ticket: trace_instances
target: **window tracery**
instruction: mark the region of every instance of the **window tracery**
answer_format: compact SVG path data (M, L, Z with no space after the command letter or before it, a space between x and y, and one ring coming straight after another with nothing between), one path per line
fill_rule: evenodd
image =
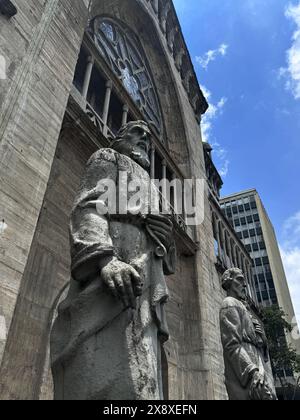
M162 121L159 103L155 88L146 59L142 51L138 40L133 32L111 18L99 17L93 20L93 32L96 45L100 52L114 72L119 77L129 94L137 105L147 121L152 123L160 134L162 131Z

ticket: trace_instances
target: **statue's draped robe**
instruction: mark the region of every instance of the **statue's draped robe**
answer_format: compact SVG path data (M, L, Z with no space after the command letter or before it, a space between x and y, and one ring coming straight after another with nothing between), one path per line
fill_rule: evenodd
M230 400L250 400L250 392L251 380L255 371L259 371L264 374L268 388L272 391L274 400L276 395L271 367L267 349L261 337L256 333L254 323L254 318L243 302L231 297L224 299L220 314L221 335L224 352L225 370L225 380L228 394Z
M155 250L157 246L146 232L140 217L114 216L101 216L97 210L99 202L99 180L110 179L116 183L119 195L120 170L123 175L127 173L128 181L142 181L144 187L151 192L150 198L158 201L158 194L145 170L129 158L110 149L102 149L93 155L87 165L86 173L73 209L70 230L72 266L72 278L68 298L59 306L59 314L52 331L51 340L51 359L55 390L55 399L78 400L130 400L163 399L161 367L161 350L163 342L168 339L168 331L165 318L164 304L169 296L164 275L172 274L175 269L175 245L171 246L163 260L155 256ZM143 286L143 294L137 301L137 310L126 309L122 303L111 295L102 282L99 270L99 262L102 258L113 256L135 268L142 278ZM141 203L147 206L149 202Z

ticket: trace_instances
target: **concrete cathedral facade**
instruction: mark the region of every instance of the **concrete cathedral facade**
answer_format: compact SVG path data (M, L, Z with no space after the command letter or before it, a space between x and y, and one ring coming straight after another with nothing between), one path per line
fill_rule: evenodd
M248 284L249 301L256 299L252 277L250 256L222 212L218 201L222 181L213 164L209 145L202 143L200 121L207 108L207 103L200 89L172 2L167 0L49 0L42 2L35 0L12 0L18 14L0 14L0 55L5 61L5 76L0 82L0 334L0 395L2 399L53 399L53 386L49 369L49 335L58 304L66 293L70 278L70 260L68 226L72 204L87 161L97 149L108 146L119 128L127 121L144 119L152 122L153 140L151 155L151 176L162 179L205 179L204 207L205 221L194 229L186 226L184 217L174 216L178 256L177 273L168 279L171 299L167 307L171 339L166 345L166 359L164 363L164 383L169 399L200 399L218 400L227 399L224 381L224 367L219 324L219 309L225 295L219 278L227 267L238 266L245 272Z

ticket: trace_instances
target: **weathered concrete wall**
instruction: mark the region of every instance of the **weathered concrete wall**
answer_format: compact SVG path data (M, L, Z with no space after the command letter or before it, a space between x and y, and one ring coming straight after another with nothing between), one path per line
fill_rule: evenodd
M27 2L24 11L29 3L41 12L35 17L38 28L43 15L49 25L32 66L28 66L29 81L19 88L19 101L13 114L7 114L7 126L3 133L4 145L0 150L0 175L5 168L7 183L0 194L5 207L1 209L0 220L4 218L3 247L3 252L0 256L0 275L4 280L0 294L4 296L3 311L7 325L10 325L17 297L18 301L0 373L0 392L4 398L52 398L51 381L48 375L40 393L43 373L48 370L46 356L52 311L57 297L69 278L68 216L85 162L95 147L68 131L60 139L45 198L44 196L51 166L82 34L85 10L81 2L48 0L46 13L38 1ZM223 361L219 330L218 311L223 298L219 278L216 272L211 218L208 199L205 194L204 201L205 221L198 229L199 251L196 258L180 256L177 274L168 280L172 296L168 309L171 339L167 346L170 399L226 399L223 374ZM169 146L173 157L187 177L206 178L200 129L165 37L148 1L118 0L113 1L103 0L96 3L91 15L106 13L112 14L126 23L138 34L149 61L163 110ZM28 261L28 253L43 200L43 205ZM6 83L14 89L17 85L15 75ZM81 11L82 15L76 24L72 17ZM24 63L29 55L29 49L23 57ZM72 4L72 15L66 15ZM31 41L32 32L28 31L28 37ZM23 349L17 344L23 341Z
M96 149L95 145L86 142L66 129L64 129L60 138L56 152L47 190L40 215L26 268L24 273L6 349L3 360L1 379L9 389L4 388L2 396L19 399L37 399L39 395L48 344L53 309L56 305L56 300L65 286L70 281L70 258L68 229L71 210L75 196L81 180L86 162ZM22 342L22 346L15 345Z
M53 0L43 1L31 0L27 1L15 0L14 4L18 7L18 13L11 21L0 15L0 55L6 59L7 78L0 81L0 217L1 223L0 238L0 313L2 328L0 347L0 362L4 351L6 338L10 328L24 270L44 196L71 85L78 53L87 19L87 0ZM2 388L6 375L5 360L0 371L0 396L11 396L10 391Z

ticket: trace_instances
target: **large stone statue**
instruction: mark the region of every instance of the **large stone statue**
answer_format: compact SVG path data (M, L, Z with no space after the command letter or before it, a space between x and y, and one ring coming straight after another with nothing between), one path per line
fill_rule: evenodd
M224 301L220 313L221 336L224 352L226 386L230 400L276 400L276 396L273 377L270 363L266 337L262 326L258 319L253 315L246 301L246 292L247 286L242 270L234 268L226 271L223 277L223 288L228 292L228 296Z
M51 359L56 400L136 400L163 399L161 359L163 343L168 339L168 330L165 317L164 305L169 297L164 275L174 274L175 268L175 246L173 236L173 226L169 218L160 214L150 214L135 208L125 214L120 211L115 212L108 206L108 214L102 213L104 202L99 196L103 186L108 180L116 186L117 202L125 195L128 185L128 202L134 193L131 185L142 184L142 189L151 194L144 194L140 203L143 209L150 208L150 201L159 202L159 193L150 180L148 172L151 135L147 124L139 121L129 123L121 129L111 149L102 149L95 153L88 162L85 175L72 212L70 231L72 266L72 276L70 289L67 299L59 306L59 314L53 328L51 339Z

